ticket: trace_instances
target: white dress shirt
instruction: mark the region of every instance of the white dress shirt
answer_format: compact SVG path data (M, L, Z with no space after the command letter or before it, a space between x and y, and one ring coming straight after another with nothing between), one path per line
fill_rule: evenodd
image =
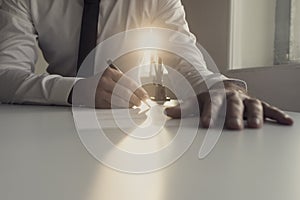
M0 102L7 103L22 103L68 105L67 100L69 94L76 79L76 68L82 15L84 0L3 0L0 9ZM155 26L176 30L189 36L196 42L194 35L189 30L185 17L184 9L180 0L101 0L100 9L98 31L98 43L117 33L136 28ZM37 45L40 47L46 60L49 64L47 70L48 74L38 75L34 74L35 63L38 57L37 50ZM203 83L203 77L197 76L192 76L188 72L194 86ZM207 72L207 76L214 74L209 71L203 66ZM227 78L220 75L221 80ZM188 69L184 71L190 71L193 69Z

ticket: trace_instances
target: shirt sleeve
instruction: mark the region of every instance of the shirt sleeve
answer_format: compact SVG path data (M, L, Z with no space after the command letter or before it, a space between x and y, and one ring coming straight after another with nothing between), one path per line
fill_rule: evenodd
M69 105L67 101L70 92L76 80L75 78L64 77L57 75L51 75L47 74L39 75L34 74L34 70L37 59L37 39L38 35L31 20L29 4L26 0L22 1L16 0L2 0L2 4L0 4L0 102L5 103L34 104Z
M171 63L172 67L181 73L190 83L197 95L211 87L215 84L221 81L228 81L233 82L246 90L247 90L247 86L245 82L241 80L228 78L216 71L217 69L216 65L214 71L210 71L208 65L214 66L214 63L209 60L209 57L206 51L203 51L197 44L196 37L190 32L188 24L186 20L185 11L183 6L180 0L158 0L158 8L154 12L153 25L159 27L170 29L184 34L188 37L190 42L185 43L184 45L190 45L189 49L193 49L190 51L183 54L193 59L193 63L188 63L184 57L175 59L167 56L164 59L164 63L166 60L168 65ZM205 57L203 53L207 54ZM206 62L208 57L208 62L210 63ZM176 85L176 81L174 84Z

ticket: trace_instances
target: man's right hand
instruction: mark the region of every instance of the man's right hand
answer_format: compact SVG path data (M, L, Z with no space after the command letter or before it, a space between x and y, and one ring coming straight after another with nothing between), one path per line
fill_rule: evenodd
M72 101L73 103L81 105L89 106L93 105L91 101L86 98L91 98L92 92L95 91L92 87L96 87L94 86L97 85L96 91L95 98L95 107L99 109L122 108L130 108L134 106L140 106L143 100L149 99L148 93L133 80L119 71L110 67L108 67L102 75L99 81L99 76L95 76L90 78L79 80L75 85L73 89L76 89L76 102ZM98 83L94 82L98 80ZM72 96L72 93L69 95ZM69 100L70 103L70 97Z

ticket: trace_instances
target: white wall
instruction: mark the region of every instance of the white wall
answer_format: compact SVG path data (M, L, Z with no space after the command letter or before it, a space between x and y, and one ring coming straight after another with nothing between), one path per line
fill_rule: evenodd
M290 47L291 52L290 53L290 59L294 61L300 61L300 22L300 1L298 0L292 0L292 18L291 37L291 42Z
M235 69L240 68L245 68L261 66L269 66L273 65L274 61L274 50L275 26L276 0L233 0L232 9L232 15L233 19L232 28L232 35L233 33L232 42L233 54L231 59L231 67Z
M182 0L185 7L186 12L191 31L195 34L197 38L199 43L208 51L213 58L219 68L220 71L225 71L229 64L229 43L230 21L230 0Z

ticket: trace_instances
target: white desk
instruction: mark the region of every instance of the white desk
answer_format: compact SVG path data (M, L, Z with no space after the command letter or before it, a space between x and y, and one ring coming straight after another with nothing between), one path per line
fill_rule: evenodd
M0 105L0 199L7 200L139 200L200 200L300 200L300 114L290 113L296 120L294 127L287 127L270 124L265 125L262 130L247 130L239 132L224 131L217 145L211 154L205 160L199 160L197 155L204 136L200 130L195 141L189 150L174 164L169 167L154 173L141 175L136 175L120 173L102 165L89 154L81 143L74 126L71 108L59 107L21 106Z

